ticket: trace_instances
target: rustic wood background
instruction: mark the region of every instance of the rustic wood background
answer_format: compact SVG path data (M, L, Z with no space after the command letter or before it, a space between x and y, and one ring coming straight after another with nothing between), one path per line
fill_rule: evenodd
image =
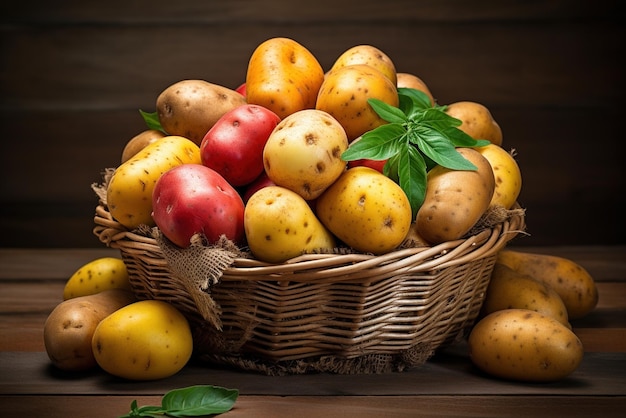
M273 36L289 36L309 48L327 70L339 53L357 44L373 44L389 54L399 70L423 77L441 105L464 99L485 103L504 130L505 148L515 148L525 180L520 202L527 210L528 236L516 240L522 245L624 244L622 203L625 183L623 158L624 18L617 0L571 1L366 0L268 1L243 0L149 1L111 0L104 2L70 0L59 2L36 0L28 2L3 2L0 6L0 125L3 131L0 158L0 247L101 247L91 230L95 197L89 185L100 180L101 169L117 165L124 143L145 127L137 109L154 111L156 96L167 86L182 79L199 78L234 88L244 80L247 61L255 46Z

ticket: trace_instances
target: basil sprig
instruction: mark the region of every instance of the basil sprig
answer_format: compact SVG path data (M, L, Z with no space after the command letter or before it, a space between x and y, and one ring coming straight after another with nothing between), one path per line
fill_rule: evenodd
M428 171L438 165L455 170L476 170L477 168L457 151L455 147L468 147L483 146L490 143L486 140L476 140L458 128L463 122L445 113L446 106L432 105L428 96L419 90L408 88L398 88L399 106L395 107L377 99L371 98L367 101L377 114L387 123L363 134L360 139L352 144L342 155L343 161L352 161L361 159L380 160L388 160L384 167L384 174L398 183L408 197L414 217L424 201Z
M144 406L138 407L136 400L132 401L131 406L131 411L127 414L119 418L144 417L194 417L225 413L232 408L239 394L238 390L209 385L196 385L167 392L162 399L162 406Z

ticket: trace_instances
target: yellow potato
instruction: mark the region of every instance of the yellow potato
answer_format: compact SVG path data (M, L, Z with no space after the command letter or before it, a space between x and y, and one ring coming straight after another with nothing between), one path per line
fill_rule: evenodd
M123 150L121 159L121 163L125 162L148 145L154 142L158 139L162 138L167 135L161 131L152 129L148 129L138 134L129 140L125 146Z
M544 315L552 317L569 327L567 310L562 300L556 291L546 284L526 275L521 274L502 264L496 263L493 270L482 308L482 315L486 315L499 310L516 308L532 310Z
M164 172L178 165L189 163L201 164L200 147L188 139L178 136L166 136L147 146L116 169L107 187L107 205L112 217L128 229L133 229L142 224L151 226L155 224L152 218L152 192L157 181Z
M366 100L376 98L390 105L397 107L399 100L396 84L392 82L381 72L375 68L364 64L358 64L338 68L328 73L319 91L316 104L316 109L327 112L337 120L345 130L349 141L353 141L364 133L386 123L383 119L379 117Z
M397 87L411 88L420 91L424 93L429 97L431 101L431 105L435 105L435 99L426 83L420 78L415 75L409 73L405 73L399 72L397 75Z
M47 354L54 366L62 370L77 371L91 369L97 365L91 345L93 335L98 324L106 317L124 306L136 301L134 294L130 291L119 289L109 289L95 294L76 297L62 302L56 306L46 319L43 331L44 343Z
M341 155L348 147L347 137L342 127L334 118L322 111L311 109L306 109L289 115L278 124L270 135L265 145L263 153L264 168L267 175L276 185L283 186L299 194L306 200L311 200L316 198L331 184L339 177L346 167L346 163L341 159Z
M508 309L494 312L479 321L472 330L468 339L470 360L479 368L490 375L506 379L522 381L543 382L556 381L564 378L577 369L582 360L584 352L581 341L570 329L552 317L542 315L531 310L521 309Z
M371 45L358 45L350 48L341 54L334 63L330 70L332 71L338 68L352 65L363 64L368 65L380 71L395 85L397 81L396 69L394 64L390 57L378 48Z
M432 169L428 174L425 199L416 216L416 226L418 234L429 242L436 244L461 238L472 228L485 212L491 201L495 187L495 182L492 169L488 161L479 153L475 150L470 148L457 148L458 152L477 167L477 171L452 170L439 166Z
M110 289L124 289L130 291L131 289L128 272L125 264L122 259L111 257L102 257L94 260L80 267L68 280L65 285L63 293L63 299L66 300L76 297L89 295Z
M493 170L495 181L495 190L491 201L491 205L498 205L503 207L509 209L514 205L521 191L522 183L522 176L518 165L512 154L501 147L492 143L486 146L474 148L488 160Z
M191 357L193 346L192 334L189 323L182 313L169 303L157 300L143 300L126 306L109 315L98 324L92 339L92 350L99 366L112 375L131 380L151 380L160 379L174 375L183 368Z
M598 302L598 293L595 281L586 269L572 260L561 257L544 254L531 253L511 250L500 251L497 261L522 274L528 275L547 284L557 292L565 304L570 320L583 317L593 310Z
M407 236L412 222L412 214L409 199L397 183L374 169L366 167L355 167L348 170L317 199L316 206L316 212L320 220L332 233L349 246L358 251L367 253L382 254L389 252L399 246Z
M202 80L193 79L176 82L161 92L157 98L156 103L157 114L162 127L171 136L182 136L191 140L199 146L202 140L210 128L227 112L246 103L245 97L232 89Z
M319 221L308 204L299 194L280 186L267 186L254 193L249 199L244 211L244 226L247 240L250 250L257 259L272 263L280 263L304 253L320 250L332 250L336 245L334 237Z
M503 141L503 136L501 128L495 120L487 107L479 103L470 101L460 101L448 105L446 109L446 113L455 118L461 120L462 123L459 128L474 139L485 139L496 145L501 146Z

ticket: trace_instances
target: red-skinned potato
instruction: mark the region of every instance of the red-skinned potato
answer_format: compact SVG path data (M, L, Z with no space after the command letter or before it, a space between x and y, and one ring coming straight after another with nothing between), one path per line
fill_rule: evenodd
M153 192L153 217L156 224L165 236L172 242L180 247L185 248L189 246L191 237L196 234L201 234L211 243L216 242L222 235L239 244L242 240L244 235L243 219L244 205L239 194L220 174L210 168L200 164L185 164L168 171L159 178Z
M230 111L223 115L207 133L203 139L200 147L202 164L220 173L231 185L236 187L248 184L255 180L264 170L263 157L263 149L272 131L281 120L273 111L258 105L246 104Z
M251 183L246 186L243 191L242 197L244 204L248 202L249 198L257 191L265 187L272 186L276 186L275 182L270 179L264 171L260 176Z

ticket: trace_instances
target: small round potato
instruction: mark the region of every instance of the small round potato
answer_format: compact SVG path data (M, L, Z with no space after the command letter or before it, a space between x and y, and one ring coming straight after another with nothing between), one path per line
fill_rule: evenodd
M377 69L385 75L392 83L396 84L397 80L396 69L394 64L390 57L378 48L371 45L358 45L350 48L341 54L332 66L330 71L342 67L359 64L365 64Z
M564 378L577 369L582 360L584 352L581 341L570 329L552 317L542 315L534 311L525 309L508 309L494 312L479 321L472 330L468 339L470 360L479 368L490 375L510 380L539 382L556 381Z
M446 109L447 114L457 119L461 120L462 123L459 128L474 139L485 139L496 145L502 146L503 136L502 131L499 125L495 120L487 107L479 103L470 101L460 101L448 105Z
M311 109L305 109L289 115L278 124L270 135L265 145L263 153L264 168L267 175L275 184L292 190L307 200L314 200L345 171L346 163L341 159L341 155L348 148L348 141L342 126L331 116L323 111Z
M129 140L125 146L123 150L121 159L121 163L125 162L144 148L148 145L167 135L163 132L158 130L148 129L138 134Z
M376 68L363 64L357 64L338 68L328 73L321 87L317 98L316 109L327 112L337 120L344 128L350 142L367 132L386 123L374 110L368 103L369 98L375 98L397 108L399 100L396 84Z
M435 105L435 100L429 88L423 80L415 75L408 73L397 73L397 88L411 88L422 92L429 96L431 101L431 105Z

